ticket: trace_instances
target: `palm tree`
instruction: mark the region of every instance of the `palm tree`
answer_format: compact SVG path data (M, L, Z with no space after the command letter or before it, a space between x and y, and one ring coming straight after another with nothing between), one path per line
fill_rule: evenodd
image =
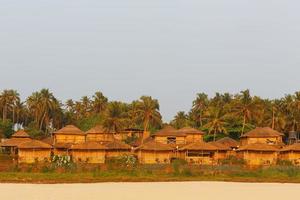
M179 129L184 127L188 125L188 117L185 113L184 111L179 111L181 112L178 112L174 118L171 123L175 128Z
M140 99L137 110L137 112L140 118L143 122L143 125L144 131L148 131L149 127L150 124L154 125L155 124L161 124L161 115L159 111L159 105L158 100L154 99L151 98L153 97L147 96L142 96Z
M126 118L125 105L121 102L120 102L115 101L108 104L108 107L106 111L106 116L103 125L107 130L114 132L118 132L124 128L126 124Z
M7 117L9 109L12 109L13 111L13 123L14 121L14 106L18 100L19 102L20 100L19 93L17 91L13 90L5 90L1 93L0 98L0 104L3 110L2 111L2 119L5 120L7 119Z
M109 99L102 94L104 93L97 91L99 92L96 92L93 96L93 101L92 103L93 111L97 114L104 112L107 106L108 100Z
M226 115L224 112L223 108L210 106L212 107L207 108L209 109L205 112L204 116L208 119L208 123L203 127L206 128L207 128L209 134L213 134L213 140L215 141L217 133L223 133L227 134L226 124Z
M197 121L199 121L201 128L203 125L203 114L205 111L208 105L208 95L204 93L199 93L198 92L197 97L193 102L192 113L193 113L197 116L194 117L197 117Z
M246 91L241 91L241 95L238 95L234 103L234 114L239 115L237 116L242 116L243 120L242 130L241 135L245 134L244 133L245 127L247 122L248 122L252 119L257 115L258 107L258 106L255 101L254 103L252 96L251 98L250 91L248 90L244 90Z

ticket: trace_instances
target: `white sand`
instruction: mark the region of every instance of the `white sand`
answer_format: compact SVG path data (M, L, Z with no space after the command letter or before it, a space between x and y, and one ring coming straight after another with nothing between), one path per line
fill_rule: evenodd
M284 200L288 198L299 199L300 191L300 184L281 184L237 183L209 182L182 182L178 183L108 183L86 184L59 184L55 185L47 184L42 185L36 184L0 184L0 199L19 200L92 200L137 200L158 200L162 199L167 200L216 200L220 199L225 200L270 200Z

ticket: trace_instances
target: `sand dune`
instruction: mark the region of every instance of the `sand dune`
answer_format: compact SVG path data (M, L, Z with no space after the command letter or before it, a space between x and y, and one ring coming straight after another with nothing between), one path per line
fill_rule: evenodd
M8 199L12 200L16 199L29 200L96 200L102 199L109 200L157 200L161 199L184 200L212 200L216 199L229 200L252 200L254 199L259 200L263 199L282 200L292 197L297 198L300 190L300 184L287 184L245 183L203 182L182 182L178 183L108 183L86 184L58 184L54 185L48 184L41 185L37 184L0 184L0 195L1 199Z

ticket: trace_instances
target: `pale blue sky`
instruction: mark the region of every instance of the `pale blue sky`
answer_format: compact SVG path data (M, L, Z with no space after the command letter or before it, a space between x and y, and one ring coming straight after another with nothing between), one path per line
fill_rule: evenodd
M100 90L111 100L120 100L129 102L145 94L159 99L164 119L168 121L180 110L188 111L197 92L207 92L210 96L217 92L238 92L243 89L250 88L253 94L265 97L279 97L300 89L300 22L299 1L295 0L153 0L74 0L70 1L62 0L0 0L0 89L9 88L17 89L24 98L34 91L45 87L51 89L59 99L64 100L69 98L78 99L84 95L92 95L96 90Z

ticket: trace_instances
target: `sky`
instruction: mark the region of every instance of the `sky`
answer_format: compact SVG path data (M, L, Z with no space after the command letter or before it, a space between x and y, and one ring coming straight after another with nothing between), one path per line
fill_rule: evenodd
M85 95L92 96L95 91L101 91L111 100L132 101L143 95L149 95L159 100L161 112L165 121L170 121L179 110L188 111L197 93L205 92L212 96L216 92L229 92L236 93L245 89L250 89L253 95L258 95L267 98L276 98L300 90L300 11L299 13L300 1L294 0L153 0L74 0L70 1L62 0L0 0L0 89L17 89L23 100L34 91L44 88L49 88L61 102L71 98L77 100Z

